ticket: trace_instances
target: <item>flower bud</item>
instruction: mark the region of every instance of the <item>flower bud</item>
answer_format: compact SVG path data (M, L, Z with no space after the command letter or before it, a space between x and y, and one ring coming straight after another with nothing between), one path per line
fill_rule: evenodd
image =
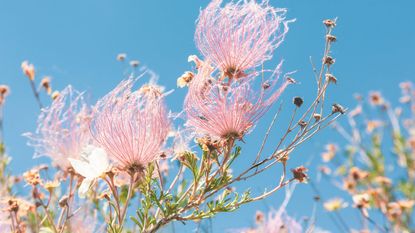
M123 62L121 61L125 61L127 54L123 53L119 53L121 54L118 54L116 59L118 59L116 60Z
M329 19L327 19L323 21L323 23L326 27L330 27L332 28L336 26L335 20Z
M34 80L35 76L35 69L33 64L31 64L27 61L23 61L21 65L22 70L25 75L32 81Z
M130 66L132 66L134 68L138 67L140 63L138 60L134 60L130 61Z
M293 102L297 107L301 107L303 103L304 102L302 98L297 96L298 97L294 97Z
M346 110L339 104L333 104L332 107L332 111L333 115L334 113L338 113L345 114Z
M41 80L40 85L43 89L44 88L48 95L50 95L52 93L51 82L50 77L46 76Z

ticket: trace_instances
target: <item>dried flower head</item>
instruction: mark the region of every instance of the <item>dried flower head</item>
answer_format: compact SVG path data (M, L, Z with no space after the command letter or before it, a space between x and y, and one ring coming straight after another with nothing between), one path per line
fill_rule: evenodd
M260 224L264 222L265 218L264 213L260 211L257 211L255 215L255 222L256 224Z
M332 83L337 84L337 78L333 75L329 73L328 73L326 74L325 75L325 76L329 83Z
M6 85L0 85L0 106L4 104L7 96L9 95L10 91L9 87Z
M69 169L70 165L68 158L73 158L78 159L83 148L91 142L91 138L89 130L89 125L91 117L91 111L84 101L83 94L75 90L71 86L67 86L61 93L52 103L50 107L43 109L38 119L38 126L35 133L26 133L23 135L29 138L29 145L35 148L35 157L43 156L47 156L51 158L54 165L63 170Z
M303 100L301 97L294 97L293 101L294 105L298 106L296 107L301 107L304 101Z
M42 181L40 177L39 170L37 169L31 169L33 170L26 171L23 175L24 178L27 183L33 186L35 186L39 184L42 184Z
M355 204L356 208L362 209L364 208L368 208L369 206L370 197L367 193L363 193L361 194L357 194L352 196L353 201Z
M213 139L209 136L203 136L205 137L197 138L196 137L196 141L202 149L202 150L207 152L214 151L220 149L223 145L222 141L220 141L216 139L212 140Z
M334 58L330 56L327 56L323 58L323 63L329 66L334 64L335 63L335 59Z
M327 19L323 21L323 24L327 26L328 27L335 27L336 25L336 20L328 19Z
M397 201L398 205L402 208L403 211L407 212L411 210L415 205L415 200L410 200L404 199L406 200L401 200Z
M345 179L343 182L343 186L344 190L348 191L350 193L354 193L356 190L356 181L355 181L351 179Z
M346 112L346 111L343 106L342 106L339 104L333 104L332 107L332 113L335 114L333 113L338 113L345 114Z
M272 75L273 79L269 81L270 87L266 89L261 88L261 90L255 93L252 87L255 81L255 76L248 76L243 79L227 84L211 77L212 70L203 66L198 71L198 72L189 86L189 90L185 100L184 108L187 115L187 124L195 128L198 133L208 135L214 138L219 138L223 139L234 138L241 139L255 124L259 119L271 106L279 97L290 83L286 80L281 84L277 83L278 79L280 66L279 65Z
M383 186L390 186L392 184L392 180L390 178L383 176L376 176L374 180L377 183L381 184Z
M321 114L315 113L313 114L313 118L314 118L316 122L320 121L322 117Z
M130 66L134 68L138 67L140 63L138 60L133 60L131 61L130 62Z
M383 98L380 92L371 92L369 95L369 101L371 105L375 106L379 106L384 104L385 103Z
M91 131L97 145L106 150L110 158L119 166L126 170L133 172L141 171L149 163L158 159L160 155L167 136L170 130L170 124L164 103L164 95L159 87L149 84L135 91L132 89L137 79L130 78L121 82L117 87L96 103L95 109L96 113L91 124Z
M186 71L184 74L177 79L177 86L181 88L182 88L189 85L189 84L192 80L194 76L194 73L189 71Z
M52 92L51 81L50 77L46 76L41 80L40 85L40 87L44 89L46 92L46 93L50 95Z
M368 177L369 175L370 174L366 171L359 169L361 168L356 167L352 167L351 169L350 167L349 173L349 177L356 181L359 181Z
M35 76L35 69L33 64L31 64L27 61L23 61L21 65L22 70L25 75L32 81L34 80Z
M251 0L245 1L230 2L221 8L222 0L214 0L201 12L197 23L195 37L196 45L205 58L218 67L224 74L230 78L238 78L244 76L244 72L249 69L254 68L261 64L265 61L271 59L273 51L283 42L285 36L288 31L288 24L290 21L285 20L286 9L275 9L268 5L268 0L256 1Z
M401 82L399 85L401 89L404 94L409 94L413 87L413 86L412 82L408 81L404 82Z
M309 170L303 166L300 166L296 168L291 170L293 174L294 178L295 179L302 183L305 183L308 179L308 175L305 173Z
M336 36L329 34L327 35L326 36L327 41L332 42L336 42L337 40Z
M127 54L125 53L121 53L117 55L116 59L119 61L125 61L125 60L127 56Z

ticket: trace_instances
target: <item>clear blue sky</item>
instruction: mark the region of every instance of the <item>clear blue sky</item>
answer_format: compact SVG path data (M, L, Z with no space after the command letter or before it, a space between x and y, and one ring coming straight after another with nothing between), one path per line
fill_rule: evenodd
M18 173L43 160L31 160L33 150L26 146L26 140L20 135L24 132L34 130L38 110L27 81L20 69L21 62L27 59L35 64L38 74L53 76L53 88L61 89L68 84L73 84L77 89L91 91L91 100L96 100L116 85L124 76L125 67L114 59L119 52L126 52L130 58L138 59L160 75L159 83L170 89L175 88L176 78L191 67L186 61L189 54L198 54L193 41L195 23L200 7L205 7L208 1L186 0L177 1L167 0L138 1L82 0L63 1L49 0L34 1L24 0L0 1L0 84L8 84L12 90L5 109L5 137L9 153L13 158L13 172ZM387 93L392 99L400 94L397 85L402 80L414 80L415 69L413 55L415 51L415 2L411 0L390 1L384 0L271 0L271 5L288 8L288 17L298 19L292 25L285 42L276 52L275 59L267 64L273 66L282 58L286 59L284 71L297 71L294 77L303 84L291 87L282 98L285 102L284 108L289 112L292 97L298 95L303 96L307 104L315 90L309 87L314 84L309 59L310 55L318 62L322 52L324 29L321 22L326 18L338 17L338 26L333 33L339 37L332 54L336 59L334 73L338 79L338 85L330 90L330 101L353 106L352 94L377 89ZM283 192L264 201L247 206L232 214L222 214L213 220L213 232L222 232L226 229L249 226L256 209L266 210L270 206L277 208L283 197ZM288 167L294 167L308 162L313 157L318 157L323 145L337 137L329 129L297 150ZM291 215L299 218L312 214L312 192L308 185L299 185L288 208ZM242 155L249 159L256 151L260 137L271 117L271 113L264 117L254 133L247 137ZM277 169L263 176L243 184L239 188L251 186L254 191L258 191L277 182L279 174ZM186 89L178 89L168 97L169 108L179 112ZM337 232L326 213L320 208L317 221L322 228ZM278 123L272 138L276 142L286 120L287 114ZM318 187L327 197L332 195L331 187L323 184ZM357 222L351 212L344 217L353 222ZM317 169L314 161L309 167L313 172ZM186 227L188 233L192 227Z

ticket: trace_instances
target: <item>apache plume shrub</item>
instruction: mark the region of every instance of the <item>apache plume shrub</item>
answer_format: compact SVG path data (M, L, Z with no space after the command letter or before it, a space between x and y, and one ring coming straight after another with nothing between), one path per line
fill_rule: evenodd
M170 121L168 118L164 103L164 96L160 87L152 84L148 84L135 91L131 91L135 82L133 79L128 79L121 82L117 87L98 102L95 107L95 112L91 126L91 130L95 143L109 154L112 160L125 169L134 172L139 170L143 171L148 164L158 159L162 152L162 148L170 130Z
M282 42L288 30L288 23L291 21L285 20L286 9L277 9L269 5L267 0L258 2L250 0L244 1L231 2L222 7L222 0L213 0L201 13L197 22L195 38L196 44L201 53L206 60L210 61L223 72L224 75L230 78L238 78L245 75L245 72L262 64L263 62L272 58L272 53Z
M199 68L197 73L189 85L189 90L185 100L185 110L187 114L188 125L193 127L199 132L210 136L213 138L223 139L236 138L241 139L247 131L255 125L260 118L278 98L289 84L288 80L284 81L280 86L277 86L278 77L280 72L278 67L272 75L277 77L271 81L264 81L260 90L256 91L252 87L257 78L255 74L247 76L240 80L229 80L230 83L226 83L211 77L212 71L209 65L204 65ZM273 93L274 86L278 87Z
M277 143L268 138L281 108L277 113L270 125L255 156L244 156L244 160L253 161L237 173L231 171L242 152L240 141L260 123L260 119L279 99L289 84L296 84L295 80L282 72L282 61L273 69L265 69L263 64L271 59L275 50L283 41L288 30L288 23L294 21L285 19L286 10L273 8L267 1L232 1L225 4L218 0L214 0L201 12L197 23L195 37L196 45L203 57L189 56L188 60L195 63L195 70L185 72L177 81L178 87L189 87L181 114L171 114L164 102L170 92L151 82L141 86L137 85L152 71L145 69L139 70L140 62L127 59L127 54L118 54L117 60L129 64L134 71L132 75L91 106L84 101L84 93L78 92L69 86L60 92L52 89L52 81L47 75L38 82L35 66L27 61L22 63L23 74L27 77L35 99L41 110L36 132L24 134L35 151L35 157L46 155L51 159L53 167L41 165L25 172L23 176L13 177L8 174L6 169L9 163L3 140L0 144L1 211L0 220L0 230L15 232L155 232L173 222L200 221L214 216L218 213L236 211L241 205L264 199L288 185L295 182L307 183L307 168L301 166L291 169L292 174L287 174L287 165L296 148L336 120L346 110L339 104L333 104L331 109L325 109L326 89L337 81L331 72L335 59L329 56L332 44L336 41L332 33L336 20L323 21L326 28L325 47L319 74L315 76L317 93L314 100L305 101L300 97L293 98L293 103L284 107L284 111L292 111L291 120L278 128L283 135ZM248 190L240 192L233 188L237 183L259 175L278 164L282 166L279 179L268 192L252 193ZM0 114L9 90L0 85ZM13 185L21 180L27 194L13 192ZM264 154L265 144L272 146L273 153ZM288 219L278 213L268 220ZM184 117L185 125L177 125L177 117ZM43 94L50 97L50 103L44 103ZM136 72L146 70L135 78Z
M25 136L29 138L29 144L35 148L35 157L42 156L47 156L51 158L53 165L58 167L63 170L67 170L70 166L68 158L72 158L76 159L80 158L81 152L84 147L91 143L91 138L89 130L89 123L92 112L89 106L84 102L83 94L75 90L69 85L55 99L49 107L43 109L38 119L38 126L35 133L26 133Z

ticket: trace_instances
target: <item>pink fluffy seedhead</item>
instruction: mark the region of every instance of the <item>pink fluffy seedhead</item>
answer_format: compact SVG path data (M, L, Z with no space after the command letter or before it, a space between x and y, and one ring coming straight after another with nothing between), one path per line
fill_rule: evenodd
M268 5L268 0L257 1L251 0L229 2L225 6L221 7L222 0L213 0L205 9L201 11L196 27L195 40L197 47L206 59L211 61L216 66L227 76L231 78L244 76L244 72L249 69L254 68L261 64L265 61L271 59L273 51L281 44L288 30L288 24L290 21L285 20L286 9L277 9Z
M89 125L92 114L91 110L84 101L83 94L75 90L70 85L64 89L48 108L43 109L38 119L38 125L35 133L27 133L23 135L29 138L29 145L35 148L35 157L43 156L47 156L51 158L53 164L63 170L67 169L71 166L67 158L79 159L83 148L91 142L91 136L89 130Z
M200 68L189 86L189 90L185 100L185 111L187 115L187 124L196 129L199 133L222 139L233 138L241 139L255 124L259 119L281 95L290 82L287 80L281 83L277 82L280 74L280 65L274 71L272 75L272 79L261 83L260 91L255 89L255 75L253 74L241 79L226 83L212 77L213 71L208 64Z
M96 143L101 147L106 150L112 161L116 162L118 166L129 171L133 172L141 170L150 163L158 159L167 136L170 130L170 124L164 103L164 95L159 87L151 84L145 85L134 92L132 89L137 79L130 78L121 82L114 90L98 101L95 108L96 112L91 125L91 131Z

